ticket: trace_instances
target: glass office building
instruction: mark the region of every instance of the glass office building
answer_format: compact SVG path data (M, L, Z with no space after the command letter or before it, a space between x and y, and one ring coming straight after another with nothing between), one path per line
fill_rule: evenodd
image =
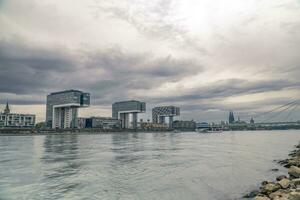
M47 127L52 128L76 128L78 120L77 121L78 112L78 108L82 107L86 107L90 105L90 94L77 90L65 90L67 91L56 92L52 93L47 96L46 119Z
M129 100L131 101L127 101L117 102L113 103L112 108L112 117L121 120L121 127L126 129L132 127L130 128L136 129L137 127L137 114L146 111L146 104L147 103L134 100ZM132 126L130 126L129 121L129 116L132 115Z

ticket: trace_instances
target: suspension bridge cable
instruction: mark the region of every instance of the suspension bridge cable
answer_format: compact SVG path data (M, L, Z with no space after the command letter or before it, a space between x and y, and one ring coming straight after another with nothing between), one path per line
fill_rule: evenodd
M282 107L285 109L278 111L280 112L277 112L271 116L271 117L264 121L267 122L275 117L280 115L281 114L285 111L289 109L295 105L296 103L297 102L293 102L293 103L287 106L284 106L287 108Z
M286 121L290 120L289 119L289 118L294 111L298 108L299 104L295 104L294 107L295 108L292 108L290 112L288 114L286 118Z
M292 104L294 104L300 101L299 99L297 100L295 100L286 104L283 105L275 108L271 110L261 113L254 115L253 117L257 118L258 117L271 113L280 109L288 106Z

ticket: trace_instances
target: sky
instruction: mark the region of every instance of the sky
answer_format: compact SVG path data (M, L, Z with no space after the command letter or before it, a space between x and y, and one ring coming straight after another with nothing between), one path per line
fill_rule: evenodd
M227 120L229 111L232 110L245 121L255 115L300 98L300 1L282 0L139 0L42 0L0 0L0 110L4 108L6 101L10 103L13 112L31 113L37 115L37 121L45 121L45 109L46 95L52 92L70 89L77 89L91 93L91 106L80 110L80 116L111 116L111 104L115 101L134 99L147 102L147 111L141 118L151 118L151 110L154 106L167 105L175 105L181 108L180 120L215 121ZM300 119L299 111L287 116L280 116L282 121L288 116L290 121Z

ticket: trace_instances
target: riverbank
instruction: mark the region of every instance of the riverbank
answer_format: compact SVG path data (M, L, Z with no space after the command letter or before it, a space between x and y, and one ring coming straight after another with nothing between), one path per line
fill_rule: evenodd
M105 129L95 128L75 129L46 129L26 128L6 128L4 129L0 129L0 136L6 136L13 135L11 136L28 135L46 135L67 134L108 134L112 133L141 132L171 132L174 130L166 129L163 130L159 129L153 129L149 130L135 129L137 130L131 129Z
M243 197L248 198L252 198L255 200L300 200L300 142L296 147L296 149L291 152L288 159L277 161L280 164L287 168L288 168L288 175L284 175L278 176L274 182L268 181L263 181L259 190L251 192Z

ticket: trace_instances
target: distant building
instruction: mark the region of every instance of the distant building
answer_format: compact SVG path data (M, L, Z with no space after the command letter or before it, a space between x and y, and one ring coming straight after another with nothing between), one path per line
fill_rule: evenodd
M156 107L152 109L152 119L153 123L165 123L165 118L168 117L169 119L169 128L172 128L173 122L173 117L175 116L179 116L180 114L180 109L179 107L171 106L159 106L161 107Z
M196 126L197 129L208 129L210 127L209 123L205 122L199 122L201 123L197 123Z
M182 130L190 131L194 131L196 128L196 122L194 121L181 121L177 120L173 122L173 129Z
M121 120L121 127L127 129L131 127L131 128L136 129L137 127L137 114L146 111L146 104L147 103L134 100L132 100L128 101L116 102L112 104L112 118ZM129 121L129 117L131 113L132 117L132 126L130 126Z
M4 110L4 114L9 114L10 113L10 109L7 101L6 106Z
M166 124L162 123L157 123L145 122L141 122L140 124L140 128L143 130L166 130L170 127Z
M47 96L46 119L47 127L52 128L76 128L77 126L78 107L86 107L90 105L90 94L77 90L65 90L67 91L56 92L52 93Z
M235 120L234 116L233 111L230 111L229 114L229 124L231 124L235 122Z
M93 117L89 118L86 118L85 124L85 128L92 128L109 129L120 129L121 127L121 120L109 117Z
M79 117L81 118L77 118L77 128L81 129L86 128L86 124L87 118L85 118Z
M10 113L10 109L8 103L7 103L3 113L0 113L0 127L34 127L35 125L35 115L31 114L24 114Z

